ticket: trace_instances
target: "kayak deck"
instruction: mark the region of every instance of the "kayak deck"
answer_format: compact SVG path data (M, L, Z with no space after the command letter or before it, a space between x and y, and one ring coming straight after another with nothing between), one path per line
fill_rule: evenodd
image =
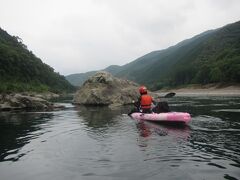
M131 114L131 117L138 120L142 120L158 122L169 122L184 123L186 124L190 122L191 121L191 117L189 113L183 112L176 112L158 113L147 113L135 112Z

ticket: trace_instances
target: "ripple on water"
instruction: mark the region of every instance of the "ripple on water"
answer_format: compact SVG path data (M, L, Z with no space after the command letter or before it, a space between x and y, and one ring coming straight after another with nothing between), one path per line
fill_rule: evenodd
M226 126L225 122L220 118L219 117L215 117L207 115L200 115L198 116L192 117L191 127L193 130L210 131L208 132L213 131L217 131L222 128Z
M218 112L229 112L240 113L240 109L216 109L218 110L213 110L211 111Z
M13 133L12 141L7 142L1 141L2 145L3 143L16 144L16 146L10 147L1 150L6 153L5 160L10 161L16 161L13 163L0 163L0 168L1 178L6 179L17 179L10 172L18 170L23 180L33 176L37 179L43 179L41 175L44 174L49 179L53 178L67 179L76 177L80 179L98 179L102 180L111 179L185 179L236 179L240 178L239 170L240 168L240 146L238 142L240 137L239 126L234 119L226 119L225 114L221 113L214 113L206 108L195 113L189 126L179 127L167 126L145 122L140 123L133 120L129 117L106 109L74 110L70 108L62 111L45 114L37 113L35 115L28 113L17 116L16 115L11 123L6 118L6 122L0 123L4 128L7 125L10 129L7 131L20 129L18 133ZM182 100L182 102L172 101L174 104L178 104L183 109L195 110L202 108L193 106L201 103L199 99ZM33 167L30 172L26 167Z

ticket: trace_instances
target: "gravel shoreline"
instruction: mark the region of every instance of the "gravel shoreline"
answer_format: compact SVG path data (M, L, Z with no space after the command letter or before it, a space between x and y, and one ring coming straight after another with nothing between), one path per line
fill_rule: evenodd
M166 90L160 90L156 92L162 95L166 94L170 92L175 92L176 94L176 96L235 96L240 97L240 86L230 86L222 88L218 88L214 86L213 87L199 88L195 87L185 88L172 89Z

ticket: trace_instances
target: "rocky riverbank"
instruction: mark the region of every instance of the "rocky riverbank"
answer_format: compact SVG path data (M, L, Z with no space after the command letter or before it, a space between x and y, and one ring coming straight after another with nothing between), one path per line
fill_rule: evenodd
M236 84L234 85L230 85L222 86L218 84L210 84L202 86L198 85L192 85L188 87L177 88L173 89L166 89L157 91L157 93L164 94L171 92L175 92L176 94L176 96L240 96L240 85Z
M59 97L59 95L58 94L50 93L32 93L26 92L24 93L18 93L4 94L0 94L0 111L22 110L41 111L49 111L57 109L61 109L65 107L62 106L57 104L55 104L49 101L50 99Z

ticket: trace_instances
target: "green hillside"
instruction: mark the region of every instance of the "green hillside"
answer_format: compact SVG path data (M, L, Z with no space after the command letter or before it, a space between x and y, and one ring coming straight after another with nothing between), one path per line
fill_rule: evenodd
M18 37L9 35L8 33L0 28L0 92L8 92L31 91L41 91L64 92L73 91L74 87L66 80L64 76L63 76L58 73L54 72L54 69L49 66L50 65L45 64L37 57L30 51L27 48Z
M168 86L175 86L193 83L205 84L212 83L226 83L233 82L240 83L240 22L237 22L218 29L205 32L169 48L164 50L152 52L126 65L122 66L122 71L116 74L116 76L133 80L141 84L144 84L153 89L159 89Z
M147 86L153 90L161 89L163 87L173 87L181 85L192 84L224 83L240 83L240 21L235 23L234 23L215 30L209 30L194 37L181 42L164 50L154 51L139 58L123 66L117 66L117 68L110 72L115 76L128 79ZM78 78L82 80L82 84L86 79L83 80L82 77L86 77L84 72L79 76L76 75L74 78ZM93 73L88 75L91 75L97 71L91 72Z

